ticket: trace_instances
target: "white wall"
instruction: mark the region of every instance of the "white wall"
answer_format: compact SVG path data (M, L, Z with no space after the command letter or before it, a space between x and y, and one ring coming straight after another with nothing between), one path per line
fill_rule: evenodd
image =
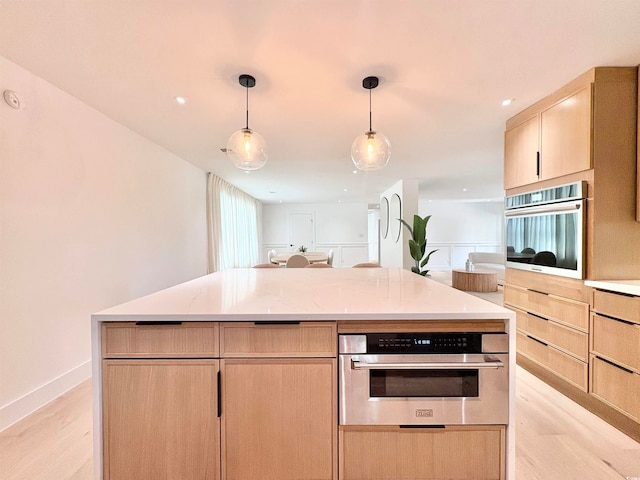
M420 199L418 208L421 216L432 215L427 228L427 252L435 249L439 250L432 255L429 264L429 269L439 270L463 267L469 252L477 251L490 252L502 252L504 243L504 207L503 202L435 200L431 201Z
M267 262L267 252L272 249L282 252L292 251L289 245L289 213L313 213L315 226L315 241L310 250L325 252L334 249L334 267L347 267L357 263L368 261L368 203L339 203L337 204L263 204L262 209L262 261Z
M0 90L10 89L17 92L23 104L22 110L13 110L0 98L0 429L4 428L90 376L90 313L206 273L205 173L4 58L0 57Z

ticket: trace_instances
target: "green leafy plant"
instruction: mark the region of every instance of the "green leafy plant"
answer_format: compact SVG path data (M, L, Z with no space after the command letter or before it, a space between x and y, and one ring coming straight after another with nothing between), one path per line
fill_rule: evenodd
M304 245L301 245L298 249L299 252L304 253L308 250L307 249Z
M426 276L429 270L427 269L423 269L429 261L431 255L439 249L432 250L432 251L425 255L427 243L426 232L427 225L432 215L429 215L423 218L418 215L414 215L413 220L413 227L404 220L403 219L399 219L409 231L412 237L409 241L409 245L411 257L415 260L415 266L411 267L411 271L422 276Z

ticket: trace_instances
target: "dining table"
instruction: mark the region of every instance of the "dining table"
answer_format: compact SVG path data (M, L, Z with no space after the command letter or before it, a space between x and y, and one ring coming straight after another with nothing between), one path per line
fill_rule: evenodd
M328 254L321 252L289 252L285 253L281 253L274 255L271 259L271 263L278 264L286 264L286 263L290 257L297 254L302 255L308 259L310 263L318 263L327 262L328 258Z

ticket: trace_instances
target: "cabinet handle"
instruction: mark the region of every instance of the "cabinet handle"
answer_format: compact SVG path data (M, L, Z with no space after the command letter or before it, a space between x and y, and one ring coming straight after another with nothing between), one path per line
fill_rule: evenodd
M606 318L610 320L619 322L627 325L636 327L640 327L640 325L637 324L633 322L619 318L604 314L596 312L595 315L602 318Z
M631 374L635 373L633 371L621 366L606 359L596 355L596 359L597 358L605 363L624 371L630 374Z
M256 321L255 320L254 325L299 325L301 321Z
M550 320L546 318L536 314L535 313L527 312L527 314L534 317L544 321L548 321Z
M445 425L399 425L400 430L401 429L446 429Z
M547 296L549 295L549 293L536 290L532 289L527 289L528 291L539 294Z
M528 338L536 342L548 347L548 344L542 341L528 335L527 336Z
M134 323L136 324L134 325L144 326L148 326L159 325L163 326L168 325L182 325L183 322L179 321L138 321Z
M536 152L536 176L540 176L540 151Z
M220 418L222 413L221 396L221 372L222 371L218 370L217 375L217 417Z

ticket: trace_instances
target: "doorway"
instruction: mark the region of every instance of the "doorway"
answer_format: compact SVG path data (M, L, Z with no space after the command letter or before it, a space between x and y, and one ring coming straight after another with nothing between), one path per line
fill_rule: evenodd
M299 212L295 213L289 213L289 217L288 221L289 227L289 246L292 251L297 251L299 247L304 246L309 252L314 251L315 241L315 231L314 214L312 213Z

